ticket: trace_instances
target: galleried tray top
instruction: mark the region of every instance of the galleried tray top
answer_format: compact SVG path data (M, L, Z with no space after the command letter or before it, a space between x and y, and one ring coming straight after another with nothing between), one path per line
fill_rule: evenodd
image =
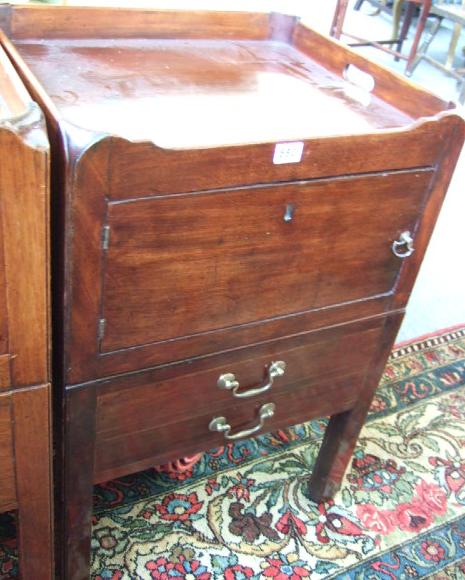
M312 59L288 45L267 41L240 41L124 39L98 40L65 40L26 42L19 45L21 53L49 94L65 119L79 126L136 140L153 140L158 146L188 148L200 146L307 138L337 133L348 134L367 132L378 128L402 126L410 122L411 118L377 98L367 95L368 104L363 104L350 94L350 84L326 70Z
M217 13L195 12L52 8L15 8L8 30L16 48L48 94L62 120L95 133L115 135L133 141L150 141L163 148L185 149L370 133L380 130L405 128L421 116L428 116L447 108L447 104L369 62L342 46L310 30L291 17L273 14ZM347 65L353 65L373 77L374 87L371 92L345 79Z

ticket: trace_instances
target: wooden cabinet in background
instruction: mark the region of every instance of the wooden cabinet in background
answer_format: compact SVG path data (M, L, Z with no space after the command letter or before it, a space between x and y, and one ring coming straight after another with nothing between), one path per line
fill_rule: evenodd
M53 570L51 459L51 403L49 359L49 186L49 148L43 116L39 108L29 96L5 53L0 47L0 511L18 510L18 537L20 572L22 579L52 580Z
M315 501L333 496L339 487L393 343L464 138L464 121L444 102L289 17L276 14L181 12L121 9L16 6L3 9L3 44L48 118L53 159L55 250L56 387L62 391L61 454L57 457L63 476L64 579L84 580L88 577L92 504L92 484L270 429L278 429L319 416L332 416L310 482L310 494ZM356 82L367 75L373 83L371 92Z

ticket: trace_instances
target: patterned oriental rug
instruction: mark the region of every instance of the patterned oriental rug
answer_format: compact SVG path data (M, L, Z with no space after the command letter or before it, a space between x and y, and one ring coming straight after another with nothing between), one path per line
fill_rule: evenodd
M193 468L176 476L151 470L95 487L92 576L95 580L175 579L196 580L291 580L329 578L362 580L424 578L447 579L465 578L465 328L444 332L397 349L392 354L342 488L334 500L317 505L307 497L306 480L314 462L325 426L324 419L207 452ZM17 578L17 558L12 517L4 514L0 522L0 579Z

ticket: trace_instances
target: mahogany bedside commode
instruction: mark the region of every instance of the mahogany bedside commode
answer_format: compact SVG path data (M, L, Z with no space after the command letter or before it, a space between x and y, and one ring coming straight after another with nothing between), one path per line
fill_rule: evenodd
M62 461L65 538L65 579L82 580L88 577L93 484L265 431L328 415L332 416L309 486L316 502L337 492L400 324L404 310L464 138L464 121L444 102L289 17L277 14L217 13L31 6L2 8L3 45L47 117L53 158L56 390L62 389ZM356 79L373 83L371 92Z

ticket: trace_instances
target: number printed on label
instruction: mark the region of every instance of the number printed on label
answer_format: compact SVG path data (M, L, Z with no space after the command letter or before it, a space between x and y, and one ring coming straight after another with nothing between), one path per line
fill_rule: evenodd
M289 142L287 143L277 143L275 146L273 161L274 164L278 164L297 163L301 161L303 152L304 144L303 142Z

